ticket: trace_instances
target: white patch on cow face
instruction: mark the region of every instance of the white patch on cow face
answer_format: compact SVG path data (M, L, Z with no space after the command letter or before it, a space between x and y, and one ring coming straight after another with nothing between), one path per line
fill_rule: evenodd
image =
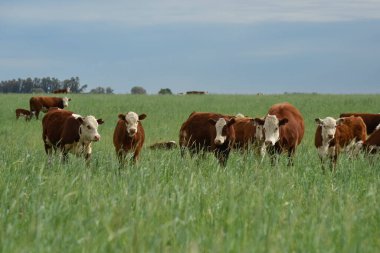
M227 137L228 136L223 136L223 129L227 124L226 120L224 118L219 118L215 124L216 132L216 136L214 142L217 145L222 145L225 141Z
M65 107L69 106L68 105L69 99L67 97L63 97L65 98L62 98L64 108Z
M321 130L322 140L324 144L328 143L335 137L337 122L334 118L330 117L326 117L325 119L320 119L319 121L319 125L321 126Z
M87 116L81 119L83 119L83 122L80 127L81 131L80 132L80 137L84 142L99 141L100 139L100 135L97 130L99 125L95 117L93 116Z
M265 142L273 146L277 143L280 138L279 123L279 121L276 115L270 115L268 114L265 119L264 125L263 127L265 138Z
M139 116L134 112L128 112L125 117L125 123L127 130L128 135L131 137L132 137L136 134L138 130Z

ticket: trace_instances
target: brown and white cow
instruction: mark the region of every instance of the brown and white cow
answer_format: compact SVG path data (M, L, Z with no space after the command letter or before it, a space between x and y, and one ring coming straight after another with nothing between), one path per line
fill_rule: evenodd
M236 116L235 121L233 125L235 132L235 139L234 148L242 151L246 151L252 147L257 154L263 155L264 149L263 151L264 137L263 131L261 125L256 124L253 118L245 117L240 117Z
M293 165L293 156L297 147L301 142L304 135L304 120L299 110L289 103L284 103L274 104L270 108L267 115L263 119L259 118L255 118L255 123L263 127L264 136L266 149L271 157L272 166L275 162L276 155L284 152L288 152L288 165Z
M322 163L322 168L324 171L324 159L329 158L331 162L331 167L335 170L338 154L342 151L349 152L353 155L357 154L364 141L366 140L366 126L361 117L350 116L352 117L345 117L337 119L337 120L331 117L327 117L324 119L316 118L315 121L318 125L315 135L315 146L318 150L318 154Z
M16 119L19 119L19 117L25 117L25 120L28 121L33 117L33 113L32 113L28 110L19 108L15 110L16 115Z
M367 130L367 135L369 135L373 133L378 125L380 124L380 114L368 113L342 113L341 115L340 113L340 118L354 116L358 117L358 116L362 118L366 126Z
M235 132L233 126L235 119L221 114L202 112L193 112L185 122L181 126L179 134L179 142L182 157L184 156L186 147L189 151L191 156L198 153L202 153L206 151L214 152L215 155L221 165L226 167L226 165L230 151L234 144L235 140Z
M36 118L37 119L38 119L40 111L48 110L51 107L57 107L62 109L68 106L68 102L72 100L71 99L66 97L60 98L62 97L55 97L41 96L37 96L35 97L31 97L29 102L30 106L30 111L35 114Z
M62 153L63 157L63 161L66 161L69 152L78 156L83 155L88 162L92 152L92 142L96 142L100 140L100 135L97 130L99 125L104 123L102 119L97 119L93 116L89 116L83 117L70 111L53 109L48 111L43 118L42 123L43 129L43 133L42 135L46 152L49 157L49 162L51 157L53 149L57 152L57 148Z
M55 94L66 93L64 94L70 93L70 87L66 87L68 88L54 90L53 93Z
M139 158L140 153L144 143L145 137L144 129L140 121L146 118L146 114L141 114L139 115L134 112L129 112L125 114L119 114L118 117L119 119L115 128L113 137L113 141L115 149L120 165L123 166L125 162L125 157L129 152L133 152L132 162L135 163Z

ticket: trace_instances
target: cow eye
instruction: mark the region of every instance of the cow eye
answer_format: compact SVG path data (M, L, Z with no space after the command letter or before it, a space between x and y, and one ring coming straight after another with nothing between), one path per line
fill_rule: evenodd
M91 126L88 125L87 128L90 129L91 129Z

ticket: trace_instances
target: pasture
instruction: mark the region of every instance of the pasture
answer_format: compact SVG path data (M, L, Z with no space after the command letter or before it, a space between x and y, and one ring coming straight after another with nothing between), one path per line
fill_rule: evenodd
M70 155L68 164L61 165L56 158L52 166L48 166L43 146L41 120L27 122L23 119L15 120L15 108L28 108L30 95L2 94L0 98L1 103L0 112L0 252L311 252L378 252L380 248L380 161L377 157L371 162L361 154L357 159L349 160L344 154L339 157L336 173L322 174L317 152L314 146L315 117L337 116L342 112L380 112L380 95L226 95L180 96L98 95L70 94L72 100L67 109L83 115L91 114L106 121L98 129L101 136L100 142L94 144L91 165L86 168L84 160ZM149 150L147 146L159 141L172 140L178 141L178 132L182 123L192 111L206 111L230 114L242 113L249 116L263 116L273 103L289 101L300 110L305 119L305 136L296 153L294 167L287 167L285 159L281 159L277 167L271 167L268 158L261 163L252 153L245 157L233 151L225 169L220 167L211 153L203 160L186 158L181 160L179 150ZM143 122L146 138L140 162L117 173L118 165L112 141L112 137L118 114L127 111L148 114Z

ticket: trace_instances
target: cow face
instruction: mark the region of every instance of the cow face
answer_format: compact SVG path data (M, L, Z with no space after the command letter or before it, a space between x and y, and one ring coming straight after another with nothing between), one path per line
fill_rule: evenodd
M209 123L210 123L215 126L216 130L216 136L214 140L214 142L216 145L220 145L224 144L230 134L230 126L231 126L235 123L235 119L233 118L229 120L227 120L223 118L219 118L218 120L213 119L209 119Z
M125 123L126 128L129 136L132 137L137 133L138 129L138 125L140 120L142 120L146 118L146 114L137 115L135 112L129 112L125 115L121 114L118 115L119 119L123 120Z
M335 137L336 129L337 126L343 123L344 119L343 118L339 118L338 121L331 117L327 117L324 119L316 118L315 121L320 127L321 125L321 131L322 139L324 142L328 142L332 140Z
M77 120L81 123L80 128L79 135L80 133L80 138L86 142L97 141L101 140L100 139L100 135L97 130L99 125L99 124L103 124L105 122L101 119L97 119L93 116L89 115L91 116L81 117L76 117ZM78 115L73 115L74 117Z
M69 106L68 105L68 102L71 101L71 98L63 97L65 98L62 98L64 108L65 107Z
M265 141L266 145L271 146L273 146L279 141L280 137L280 126L285 125L288 121L288 119L286 118L279 120L276 115L270 115L268 114L263 121L263 119L256 118L255 120L255 124L260 125L263 127L263 132L265 137Z

